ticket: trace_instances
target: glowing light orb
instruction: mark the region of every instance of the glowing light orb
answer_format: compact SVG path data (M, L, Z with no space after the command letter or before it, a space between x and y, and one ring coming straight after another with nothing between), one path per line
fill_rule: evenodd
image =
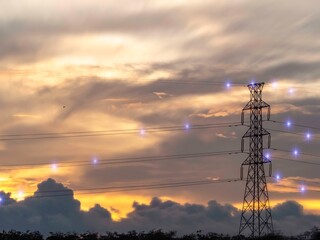
M289 88L288 90L289 94L292 94L296 91L292 88Z
M299 151L296 149L293 150L293 155L296 156L300 155L299 154Z
M187 122L184 126L185 129L188 130L190 129L190 124L188 123Z
M23 198L24 192L23 191L19 191L18 194L19 199Z
M97 165L98 163L98 159L96 158L95 157L92 161L92 162L93 165Z
M225 86L228 90L230 88L232 84L231 83L229 80L228 82L226 82Z
M268 159L270 159L270 154L268 153L264 156Z
M292 124L291 121L287 121L286 124L287 127L291 127Z
M143 136L146 134L146 130L142 128L141 130L140 128L140 135Z
M302 193L306 191L306 190L305 186L301 186L300 189L301 194Z
M3 198L1 196L0 198L0 203L4 202L3 201Z
M312 138L311 133L307 132L305 135L305 139L309 141L310 139L311 141L311 136Z
M278 83L277 82L273 82L272 85L273 88L277 88L278 87Z
M58 167L56 163L54 163L51 165L51 169L54 171L57 170Z
M278 182L281 178L279 174L276 175L276 179Z

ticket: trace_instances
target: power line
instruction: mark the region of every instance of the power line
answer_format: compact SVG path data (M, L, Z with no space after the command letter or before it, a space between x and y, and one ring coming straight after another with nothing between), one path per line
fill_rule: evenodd
M33 196L27 196L24 198L41 198L54 197L73 196L75 191L80 191L79 195L93 194L113 192L125 192L130 191L147 190L167 188L174 188L192 186L206 185L211 184L224 183L228 183L237 182L242 180L234 178L228 179L204 180L178 182L158 183L151 184L131 185L118 186L94 188L82 188L72 190L70 189L56 190L52 190L42 191ZM43 195L42 193L48 193Z
M178 185L183 185L196 184L201 183L199 184L208 183L221 183L221 182L238 180L239 179L235 179L231 178L233 179L210 179L190 180L174 182L162 182L146 184L128 185L119 186L99 187L79 188L71 189L51 190L46 190L39 192L42 193L57 193L74 191L83 192L93 191L110 190L126 189L133 188L158 187L157 186Z
M304 136L304 133L295 132L282 130L269 128L264 128L267 130L279 133L283 133L288 134L299 136ZM312 138L320 138L320 136L312 136Z
M178 154L171 155L153 156L136 157L120 158L101 159L94 165L107 165L128 164L144 162L162 161L169 160L175 160L179 159L196 158L214 156L231 155L236 154L240 154L244 153L240 150L232 150L228 151L204 152L200 153ZM13 164L1 165L0 168L2 170L16 170L15 166L20 168L18 169L28 169L37 166L51 165L53 163L44 162L39 163L19 164ZM58 168L63 167L82 166L93 165L93 163L86 161L70 161L66 162L62 162L60 166L60 163Z
M215 85L224 86L229 83L229 87L234 86L247 86L247 83L234 83L226 81L227 82L214 82L207 80L198 80L194 81L188 80L190 81L182 80L184 81L176 80L168 80L161 79L153 81L153 83L157 83L172 84L182 84L182 85L186 84L203 85Z
M143 134L150 133L164 132L179 131L183 131L205 129L219 128L232 127L243 126L237 122L227 122L229 123L205 124L200 124L192 125L187 127L183 126L177 126L155 127L148 127L140 129L129 129L109 130L78 132L71 132L47 133L13 134L0 135L0 141L7 141L28 140L52 139L63 138L69 138L86 137L101 136L131 134L136 134L143 131Z
M299 152L299 155L303 155L308 156L320 158L320 155L318 155L310 153L303 152ZM287 153L291 153L291 151L283 149L271 148L270 149L277 151L285 152Z
M133 83L149 83L176 84L192 84L199 85L197 84L212 85L220 85L222 86L229 82L231 86L245 86L248 84L246 83L234 83L227 81L223 82L219 82L211 80L191 80L193 79L185 80L181 80L173 78L169 79L170 78L160 78L152 80L149 79L144 77L145 78L137 77L125 77L121 78L118 78L110 79L112 82L112 80L121 81L127 82L129 80L133 81L132 80L136 81ZM40 73L42 74L37 74L37 76L56 76L60 77L67 76L66 74L58 74L54 73L54 74L50 73L44 74L46 73ZM36 73L38 72L27 70L20 70L21 74L25 75L28 74ZM86 78L90 76L88 76L81 76L78 78Z
M290 123L293 127L294 126L298 127L311 129L316 130L320 130L320 128L318 127L310 126L302 124L298 124ZM286 122L274 120L266 120L264 121L268 121L273 123L286 124Z
M116 129L100 130L84 131L80 131L60 132L56 132L36 133L32 133L12 134L0 134L0 137L11 137L32 136L53 135L74 134L80 134L101 133L112 133L138 131L142 129L140 128L133 128L129 129ZM194 128L201 127L226 125L230 125L231 126L235 124L239 124L239 122L221 122L217 123L199 124L190 125L190 127ZM177 128L181 129L183 127L180 125L175 125L174 126L170 126L150 127L143 128L146 130L160 130L173 129L177 129Z
M320 167L320 163L318 163L307 161L295 159L291 159L280 157L277 156L276 159L284 160L285 161L289 161L297 163L307 164L312 165L319 165Z
M292 159L286 158L279 156L275 156L274 159L284 160L285 161L289 161L297 163L312 165L319 165L320 167L320 163L303 160L297 159ZM316 157L320 158L320 155L317 155L309 153L300 152L299 154L302 155ZM272 150L280 152L290 153L290 151L282 149L270 148Z

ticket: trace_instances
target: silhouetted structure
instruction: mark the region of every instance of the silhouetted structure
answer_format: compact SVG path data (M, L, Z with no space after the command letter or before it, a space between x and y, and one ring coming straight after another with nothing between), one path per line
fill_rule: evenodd
M265 158L263 152L264 146L263 142L264 136L268 136L268 148L270 148L271 134L262 127L263 119L263 108L267 108L267 119L270 120L270 105L262 100L262 90L265 83L253 83L248 85L250 92L250 100L242 111L242 126L244 123L244 111L250 111L250 124L249 128L242 138L242 153L244 150L244 139L249 137L249 155L245 161L241 164L241 180L243 177L243 166L247 164L248 170L242 212L240 223L239 234L244 234L249 233L251 237L259 237L264 234L273 232L273 226L270 206L266 180L264 166L264 164L269 163L270 177L271 175L271 162L269 159Z

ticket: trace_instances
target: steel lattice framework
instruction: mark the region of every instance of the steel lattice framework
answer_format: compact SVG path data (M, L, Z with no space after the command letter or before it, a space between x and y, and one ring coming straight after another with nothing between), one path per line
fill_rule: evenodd
M273 232L273 226L266 179L264 165L269 163L269 173L271 177L272 168L271 161L264 157L263 151L264 147L263 140L266 135L268 139L268 148L270 148L271 140L271 136L269 132L264 129L262 125L263 121L263 109L267 107L267 119L270 120L270 105L262 100L262 92L264 83L254 83L247 86L250 92L250 100L242 110L241 119L243 125L244 123L244 111L250 111L250 124L249 128L242 138L241 148L243 153L244 149L244 139L249 137L249 155L245 161L241 164L241 180L243 177L243 168L246 164L248 166L248 170L240 224L239 234L244 234L249 233L251 237L259 237L265 234Z

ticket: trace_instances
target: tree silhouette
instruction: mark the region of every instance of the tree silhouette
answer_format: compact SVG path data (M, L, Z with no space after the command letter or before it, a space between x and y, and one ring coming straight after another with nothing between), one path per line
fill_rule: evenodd
M45 238L43 236L39 231L32 232L28 231L27 232L23 232L12 230L8 232L4 231L0 233L0 240L69 240L259 240L307 240L320 240L320 230L317 226L308 231L304 232L304 233L294 237L294 236L287 237L279 233L274 233L263 236L259 238L248 238L244 236L231 236L222 234L214 233L202 233L200 230L195 233L181 236L178 236L176 232L172 231L167 232L160 230L153 230L148 232L144 232L130 231L126 233L108 232L101 234L89 232L79 234L74 232L72 233L50 232L49 236Z

